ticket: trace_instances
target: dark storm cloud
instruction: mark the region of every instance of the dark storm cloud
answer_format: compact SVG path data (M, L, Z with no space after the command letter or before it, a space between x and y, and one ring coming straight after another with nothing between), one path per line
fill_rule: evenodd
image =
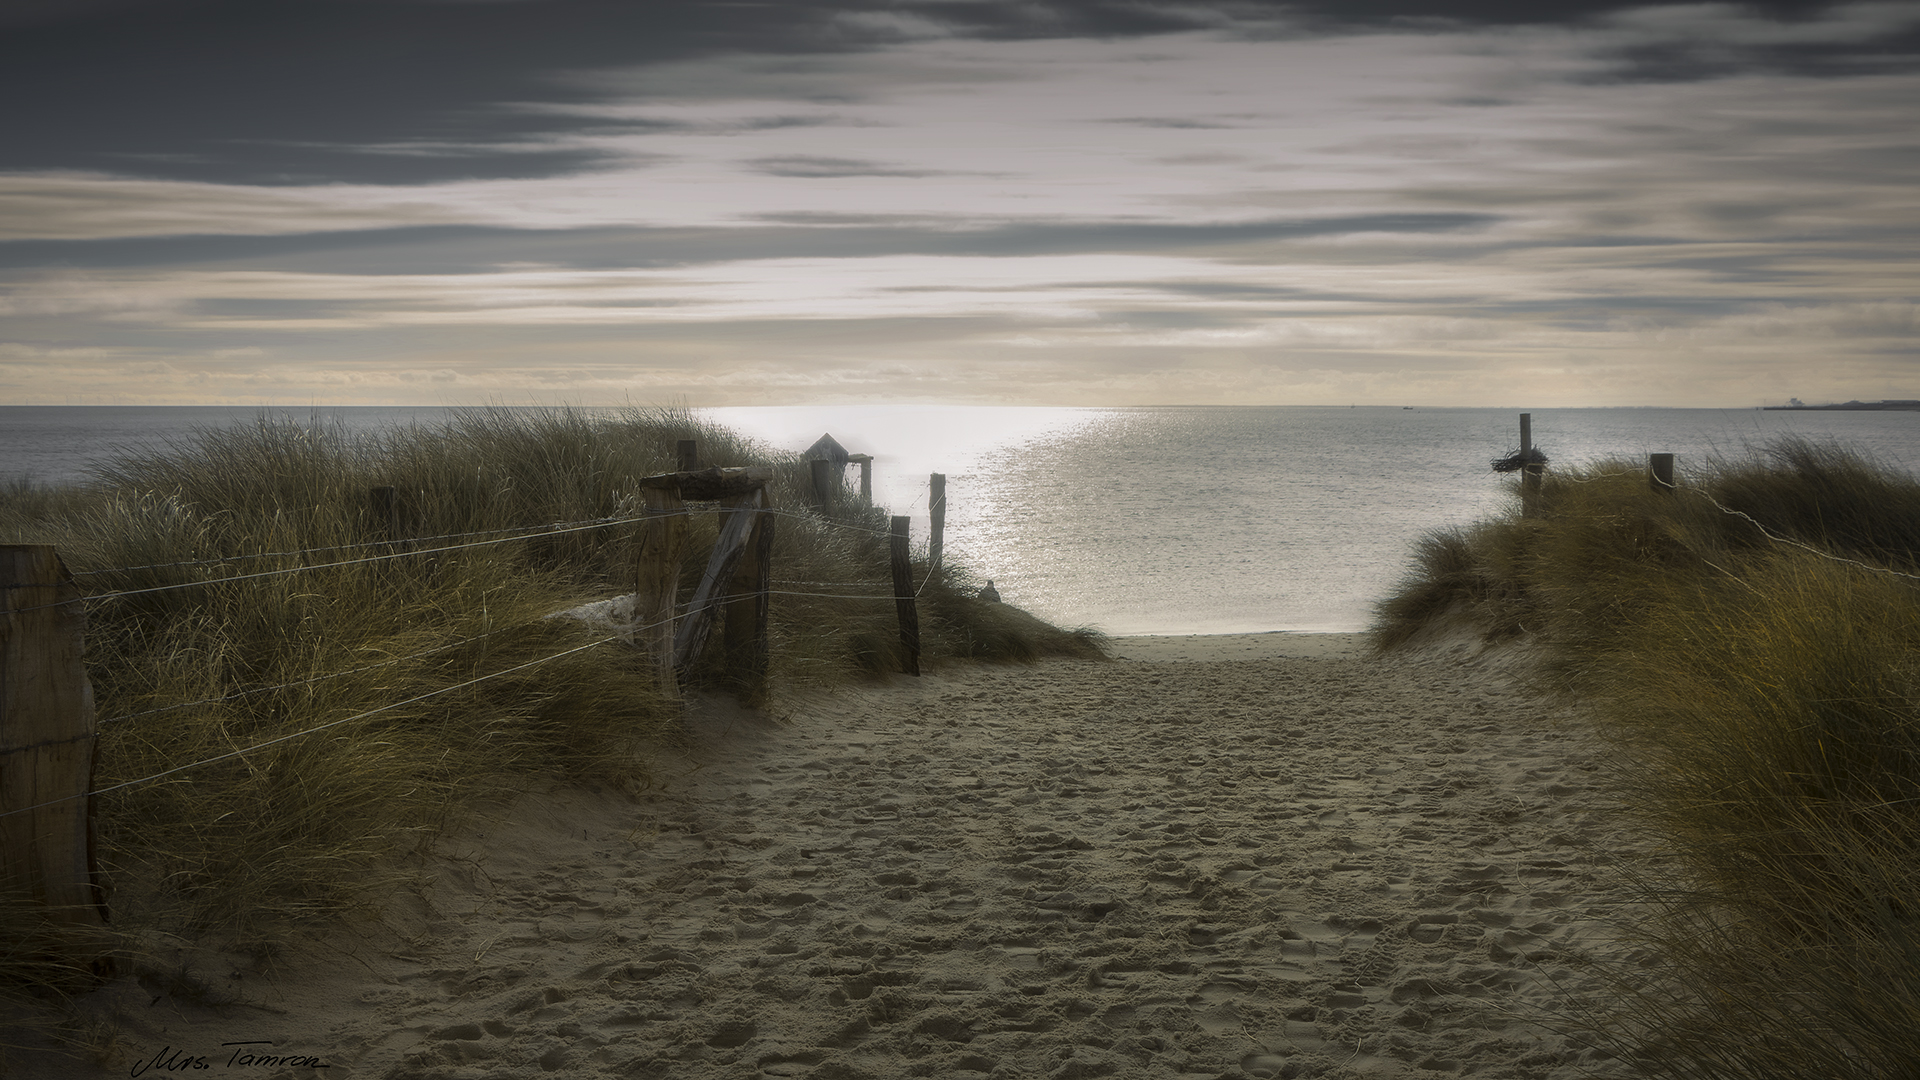
M1418 0L1180 3L1086 0L896 4L877 0L787 0L759 3L509 0L464 3L405 0L20 0L0 10L0 170L62 169L266 185L338 182L409 184L461 179L560 175L612 164L611 152L568 141L653 128L563 110L600 103L610 87L571 76L727 55L828 55L877 49L907 36L1007 41L1064 38L1124 39L1193 29L1250 38L1396 28L1603 22L1619 3L1422 2ZM1835 41L1830 34L1745 43L1691 38L1682 26L1677 37L1634 35L1605 43L1599 79L1688 80L1753 69L1842 74L1908 62L1920 46L1911 30ZM1797 2L1748 6L1796 24L1825 9ZM525 108L529 102L562 107L559 112Z
M81 269L206 265L267 268L279 271L370 274L481 274L503 266L533 264L573 269L649 268L757 259L848 258L913 255L1010 257L1226 247L1268 241L1363 234L1452 233L1486 227L1502 219L1495 215L1468 213L1410 213L1208 224L1164 224L1121 222L1022 223L969 228L941 227L943 223L817 226L774 225L726 228L600 227L562 230L504 229L475 226L439 226L267 236L215 236L0 242L0 268Z

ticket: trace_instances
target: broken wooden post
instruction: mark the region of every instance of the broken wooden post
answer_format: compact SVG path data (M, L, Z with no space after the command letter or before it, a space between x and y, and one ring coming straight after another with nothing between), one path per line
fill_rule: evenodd
M661 690L670 695L677 695L678 685L673 666L673 621L686 527L684 505L677 486L645 486L641 486L646 514L639 527L636 588L633 617L641 642L650 650Z
M735 569L745 553L753 527L760 518L766 499L764 488L760 487L742 495L728 497L722 501L730 510L721 528L720 535L675 636L674 649L674 670L683 677L704 648L712 627L714 611L732 580Z
M929 495L930 522L929 557L930 573L938 569L943 558L944 530L946 511L946 476L933 472L930 476Z
M98 927L108 921L104 893L97 884L92 841L92 774L97 733L92 689L82 663L85 614L80 592L51 545L0 545L0 887L38 902L56 922Z
M681 472L693 472L698 470L697 440L686 439L677 441L676 449L677 469Z
M906 673L919 677L920 634L911 575L909 534L910 517L894 516L891 520L890 548L892 573L898 619Z
M1674 467L1675 455L1671 453L1650 453L1648 457L1648 473L1650 487L1657 491L1671 491L1675 489L1674 476Z

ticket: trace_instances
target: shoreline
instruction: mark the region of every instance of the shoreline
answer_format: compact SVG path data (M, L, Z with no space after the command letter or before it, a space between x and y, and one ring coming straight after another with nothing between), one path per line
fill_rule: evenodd
M1211 662L1277 659L1365 659L1371 651L1367 632L1302 632L1285 630L1248 633L1116 636L1109 639L1114 660L1145 662Z

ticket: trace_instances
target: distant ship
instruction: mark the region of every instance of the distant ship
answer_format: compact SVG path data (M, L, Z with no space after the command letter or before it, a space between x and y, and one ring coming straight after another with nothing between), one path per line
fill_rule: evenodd
M1806 410L1865 411L1920 411L1920 399L1890 399L1877 402L1862 402L1857 400L1837 404L1807 405L1797 399L1789 399L1789 404L1782 406L1763 406L1764 410L1775 411Z

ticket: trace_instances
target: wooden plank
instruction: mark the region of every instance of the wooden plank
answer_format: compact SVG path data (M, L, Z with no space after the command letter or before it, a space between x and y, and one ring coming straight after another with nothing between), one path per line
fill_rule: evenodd
M727 500L726 505L733 511L727 515L714 549L676 633L674 652L674 668L682 677L704 647L711 631L714 609L746 548L748 538L766 500L764 489L756 489L752 493Z
M910 517L895 516L891 518L890 558L901 641L905 657L905 672L919 677L920 638L916 604L911 575L909 533Z
M637 482L643 490L674 490L683 501L719 501L739 496L762 487L773 478L774 470L769 465L743 468L712 468L696 472L677 472L645 477Z
M104 894L98 885L92 847L90 790L97 730L92 690L82 662L86 616L80 592L51 545L0 545L0 816L0 880L8 890L36 899L59 922L98 926L107 921Z
M642 488L646 516L639 527L636 590L633 615L641 642L648 648L663 691L676 695L678 687L673 665L674 614L682 556L687 528L683 501L675 490L658 487Z

